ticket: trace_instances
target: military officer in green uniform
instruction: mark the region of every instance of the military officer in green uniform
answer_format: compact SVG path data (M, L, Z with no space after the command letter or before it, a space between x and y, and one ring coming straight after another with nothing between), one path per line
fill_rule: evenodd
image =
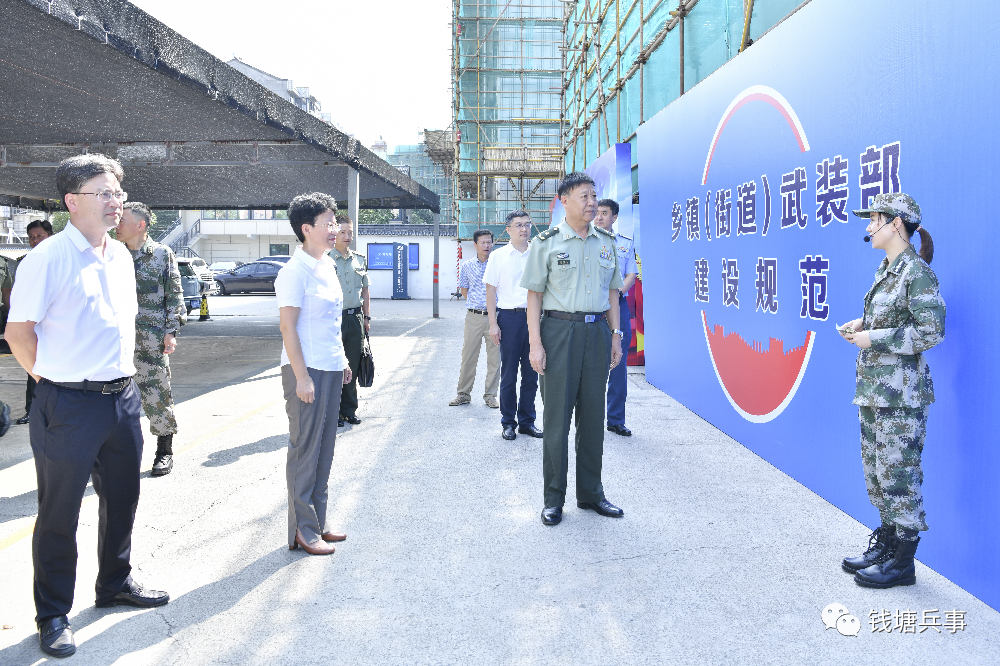
M352 380L342 388L338 427L342 427L347 423L356 425L362 422L357 416L358 401L357 386L357 376L363 349L364 338L370 328L370 301L366 257L350 249L350 244L353 239L353 222L347 214L339 214L336 219L339 225L335 249L330 253L334 260L344 299L344 307L341 327L343 344L351 372Z
M173 465L172 437L177 431L170 381L171 376L168 355L176 351L176 334L186 321L186 308L184 303L181 279L175 256L170 248L154 241L148 235L148 229L152 222L152 212L144 203L129 200L124 206L122 218L117 231L117 238L128 246L134 258L139 311L136 319L135 380L140 390L143 409L150 421L150 432L157 437L157 447L151 476L161 476L170 473Z
M921 531L927 530L921 490L923 475L921 464L929 405L934 402L933 382L923 353L944 340L946 307L940 293L937 277L929 265L933 257L933 240L921 224L921 210L914 200L904 193L878 194L867 209L853 212L860 217L870 218L866 240L886 254L865 297L863 316L840 327L842 336L860 349L857 360L857 380L854 404L859 406L862 457L869 498L880 514L881 524L870 536L868 549L859 556L844 558L842 568L855 576L857 585L882 589L915 583L914 557ZM910 241L917 231L921 236L920 253L916 253Z
M529 336L529 361L539 375L543 405L543 448L544 508L541 515L544 525L557 525L561 520L567 485L569 427L575 409L576 432L576 495L578 508L593 510L605 517L623 517L623 511L606 500L601 479L607 382L610 370L622 361L622 334L619 328L619 289L623 287L614 235L593 223L597 209L597 197L593 179L583 172L569 173L559 185L558 195L566 213L566 220L537 236L533 241L519 286L528 289L527 320Z

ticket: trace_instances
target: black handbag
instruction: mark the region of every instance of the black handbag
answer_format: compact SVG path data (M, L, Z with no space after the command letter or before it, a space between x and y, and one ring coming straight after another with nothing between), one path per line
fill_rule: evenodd
M357 379L359 387L370 388L373 384L375 369L368 333L366 331L362 353L358 369L358 375Z

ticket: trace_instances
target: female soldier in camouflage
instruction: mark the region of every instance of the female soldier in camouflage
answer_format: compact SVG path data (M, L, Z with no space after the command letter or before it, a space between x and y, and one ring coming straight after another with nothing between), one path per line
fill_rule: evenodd
M887 253L865 298L864 316L841 327L843 337L861 349L857 362L857 386L854 401L859 407L863 461L869 497L881 516L881 526L872 533L867 550L861 556L845 558L842 567L855 575L855 583L867 587L884 588L915 583L914 555L919 541L918 533L927 529L921 491L923 475L920 463L929 405L934 402L933 383L923 352L944 340L946 306L940 294L937 277L929 266L933 256L933 240L921 226L920 208L912 198L902 193L878 194L868 209L853 212L857 216L871 218L867 229L872 246ZM909 241L916 231L922 236L919 257Z

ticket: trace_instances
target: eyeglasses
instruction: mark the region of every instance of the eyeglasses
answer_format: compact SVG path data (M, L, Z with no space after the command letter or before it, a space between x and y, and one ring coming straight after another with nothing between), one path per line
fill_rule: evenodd
M531 227L531 223L520 223L518 224L512 224L510 225L512 228L520 230L521 229L528 229Z
M316 227L317 226L325 226L329 230L338 231L340 224L336 222L332 222L325 225L319 225L315 223L310 223L310 226Z
M93 195L96 196L101 203L106 204L110 203L113 198L122 203L126 202L128 198L128 193L120 190L118 191L113 191L109 189L103 189L96 192L77 192L73 194Z

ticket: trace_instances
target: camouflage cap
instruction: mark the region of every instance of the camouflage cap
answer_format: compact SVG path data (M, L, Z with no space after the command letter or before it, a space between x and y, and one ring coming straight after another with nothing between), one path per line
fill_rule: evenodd
M872 213L883 213L894 217L899 216L904 223L921 224L921 213L920 208L913 198L903 193L884 193L875 196L871 203L870 207L866 209L853 211L854 215L868 219Z

